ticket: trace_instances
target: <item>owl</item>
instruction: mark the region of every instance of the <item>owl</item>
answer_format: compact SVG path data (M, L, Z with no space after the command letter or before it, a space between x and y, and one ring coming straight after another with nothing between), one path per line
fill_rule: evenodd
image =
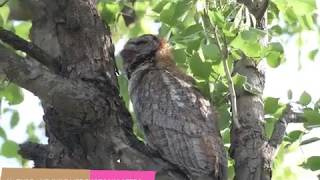
M211 105L194 85L193 79L182 72L175 64L169 44L165 41L153 35L148 34L129 40L121 52L123 60L123 67L129 81L129 93L139 126L145 135L145 141L148 146L159 153L162 158L175 165L182 170L192 179L196 179L207 176L214 177L213 179L226 179L226 166L227 168L226 154L218 127L218 116L214 109Z

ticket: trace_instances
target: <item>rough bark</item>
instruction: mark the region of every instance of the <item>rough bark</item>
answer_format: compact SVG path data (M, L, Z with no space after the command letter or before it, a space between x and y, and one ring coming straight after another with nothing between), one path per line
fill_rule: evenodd
M263 93L265 79L264 74L253 61L246 57L244 57L239 61L237 62L234 68L234 72L242 75L247 78L247 82L256 93L249 92L244 90L237 90L237 105L239 116L239 121L241 125L241 128L232 127L231 132L231 148L229 149L230 155L235 161L235 180L267 180L271 179L272 170L271 169L271 164L273 155L268 148L268 141L264 132L264 108L262 96L262 91ZM254 1L248 0L240 0L237 2L245 4L250 11L255 17L257 21L257 26L261 29L265 28L263 16L265 12L268 2L268 0L258 0Z
M239 92L238 90L237 95L237 106L239 114L239 121L241 125L241 129L232 128L231 135L231 142L230 155L235 161L235 179L240 180L256 180L269 179L266 177L271 177L271 167L269 163L265 161L267 157L264 157L264 151L266 140L264 133L264 125L263 127L264 115L262 94L252 94L245 91ZM247 77L248 83L253 87L257 88L262 93L264 86L264 75L259 71L254 63L244 57L244 58L237 63L234 70L238 73Z
M282 116L275 125L272 135L270 139L266 137L264 129L264 107L262 95L264 87L265 77L264 72L260 70L258 64L256 64L254 60L250 60L248 57L244 57L239 61L237 62L234 68L234 73L238 73L246 77L249 85L249 91L238 89L236 93L237 95L237 106L239 114L239 121L241 125L241 128L232 127L231 132L231 146L229 150L231 158L235 159L235 180L270 180L272 177L272 163L276 150L281 143L288 123L302 121L302 117L300 113L293 110L292 106L288 105ZM265 19L264 15L268 4L268 0L238 0L239 3L243 3L256 18L256 27L265 31Z

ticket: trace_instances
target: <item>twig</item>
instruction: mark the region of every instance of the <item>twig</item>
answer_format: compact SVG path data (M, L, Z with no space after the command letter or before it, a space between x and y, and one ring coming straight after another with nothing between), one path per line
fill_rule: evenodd
M239 122L237 107L236 92L235 94L234 84L232 80L231 74L228 65L227 61L228 57L227 44L226 46L225 37L224 40L224 47L221 46L221 43L219 46L223 56L222 58L225 74L226 72L226 76L228 84L228 88L230 95L231 104L232 108L232 116L234 124L236 128L240 128L241 126ZM217 36L217 33L216 34Z
M0 7L2 7L10 1L8 0L6 0L0 4Z
M280 145L285 134L288 123L301 122L303 122L303 114L304 113L293 110L293 109L292 105L288 104L285 111L282 116L277 122L274 127L274 129L271 137L269 141L269 145L275 148L276 148Z
M227 42L226 44L225 37L223 37L223 46L219 39L219 37L217 33L217 28L215 28L209 20L210 19L206 20L207 17L208 19L208 15L206 11L204 11L203 20L210 23L210 29L213 29L213 33L215 37L216 43L218 45L219 49L222 54L222 58L225 74L226 72L226 76L228 84L228 90L230 94L231 105L232 115L233 122L236 128L240 128L241 126L239 122L237 107L236 95L234 87L234 83L233 83L231 75L230 70L227 63L228 55Z
M19 50L24 52L28 55L35 59L50 69L56 71L54 72L58 71L59 67L58 62L43 50L36 45L23 39L12 32L4 29L5 28L0 27L0 39L4 42L13 47L14 49Z

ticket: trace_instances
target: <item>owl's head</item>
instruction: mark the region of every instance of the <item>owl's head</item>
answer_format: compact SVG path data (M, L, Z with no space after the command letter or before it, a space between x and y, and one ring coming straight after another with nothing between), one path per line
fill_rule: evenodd
M126 72L128 78L130 78L131 73L141 65L145 63L152 63L155 61L155 57L157 52L160 48L163 41L156 36L150 34L146 34L129 40L124 47L120 54L122 56L124 69Z

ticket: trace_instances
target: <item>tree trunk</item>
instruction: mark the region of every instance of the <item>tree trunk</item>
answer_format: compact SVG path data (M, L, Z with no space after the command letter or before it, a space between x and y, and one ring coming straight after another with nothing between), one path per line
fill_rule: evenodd
M262 96L264 87L265 79L264 72L260 70L254 60L251 60L247 57L242 57L242 59L235 64L234 73L238 73L246 77L248 85L247 90L239 90L236 92L237 96L237 107L239 114L239 121L242 127L238 129L234 127L231 128L231 146L229 150L230 155L235 161L235 180L271 180L272 174L272 163L277 147L281 144L287 124L298 120L299 118L292 110L290 106L288 106L282 117L275 125L273 133L270 139L266 138L264 127L264 105ZM239 3L243 3L255 17L256 21L256 26L258 29L265 30L266 24L266 18L264 17L269 1L267 0L238 0ZM268 44L267 39L263 39L262 44Z
M231 142L230 155L235 161L235 180L264 180L271 179L271 161L267 161L272 157L266 157L265 147L267 143L265 136L263 123L264 119L264 108L263 104L262 93L264 86L264 76L262 72L257 69L257 65L244 57L244 58L235 65L235 72L247 77L247 82L260 93L255 94L245 91L237 92L237 106L239 114L239 120L242 127L238 129L234 127L231 130Z
M234 68L234 72L246 76L250 91L243 90L239 90L236 92L237 96L237 106L239 114L239 120L242 127L238 129L232 126L231 133L231 142L230 155L235 161L235 180L271 180L271 161L273 157L273 153L268 153L268 141L265 135L264 128L264 107L262 95L264 87L265 78L264 73L260 70L255 62L244 56L240 61L237 62ZM239 3L243 3L256 18L256 26L264 31L265 23L264 15L268 4L268 0L258 0L254 1L244 0L238 0Z

